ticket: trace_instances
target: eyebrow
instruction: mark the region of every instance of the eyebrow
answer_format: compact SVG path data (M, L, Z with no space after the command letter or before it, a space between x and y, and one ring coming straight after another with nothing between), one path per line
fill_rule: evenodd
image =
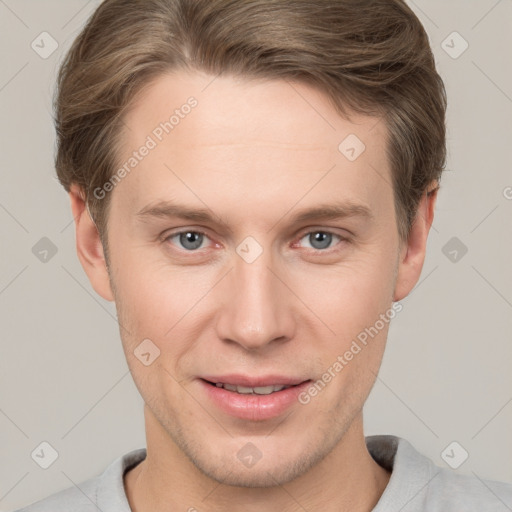
M216 223L221 226L228 232L232 231L228 224L221 219L208 208L193 208L171 201L160 201L154 204L149 204L136 213L136 217L143 221L147 221L153 218L179 218L197 222L208 223ZM301 223L314 220L336 220L345 218L356 217L369 221L375 218L373 213L368 206L350 201L345 202L327 203L299 210L291 217L291 223ZM287 213L281 217L284 218L289 214Z

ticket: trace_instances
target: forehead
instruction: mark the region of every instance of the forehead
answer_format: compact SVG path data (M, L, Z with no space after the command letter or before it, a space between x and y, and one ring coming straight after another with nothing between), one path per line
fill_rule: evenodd
M351 199L358 198L367 204L381 201L393 191L384 190L390 183L386 152L386 129L384 123L377 118L354 114L349 121L339 116L326 96L311 86L284 80L249 80L232 76L213 76L200 73L177 72L159 77L141 91L124 117L125 129L118 155L119 167L125 166L127 176L116 188L114 199L122 188L125 205L143 207L148 201L181 195L198 205L201 197L213 200L213 195L226 205L235 198L247 198L247 194L268 200L285 202L288 207L307 195L310 200L333 197ZM133 166L126 165L135 152L139 153Z
M326 95L317 89L304 83L287 80L252 79L231 75L217 77L197 71L191 72L178 71L157 77L151 81L138 93L124 119L130 128L129 139L143 138L155 122L168 122L172 114L186 106L188 100L193 97L198 103L192 110L193 115L187 123L176 123L173 129L174 140L186 130L181 125L193 125L194 131L200 130L196 137L202 142L221 143L228 139L251 136L259 142L300 144L299 149L309 149L320 145L333 147L347 128L355 128L363 137L370 130L373 138L385 135L385 128L378 118L352 113L350 122L340 117ZM177 112L181 122L183 113ZM237 132L232 131L236 126Z

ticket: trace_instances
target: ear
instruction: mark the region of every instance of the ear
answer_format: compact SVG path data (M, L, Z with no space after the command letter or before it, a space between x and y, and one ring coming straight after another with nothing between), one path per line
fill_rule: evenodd
M402 244L397 277L395 285L394 301L399 301L409 294L417 282L420 277L425 258L428 234L432 224L434 215L434 209L437 197L438 188L438 183L434 182L432 186L425 192L418 206L417 214L410 231L407 241Z
M76 248L78 257L88 277L91 284L96 292L107 301L114 301L114 297L112 291L102 244L97 227L93 221L86 206L82 189L78 185L72 184L69 194L72 212L74 218L76 229Z

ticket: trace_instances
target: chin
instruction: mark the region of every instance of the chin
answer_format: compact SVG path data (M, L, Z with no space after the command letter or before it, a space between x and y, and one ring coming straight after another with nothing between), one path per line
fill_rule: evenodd
M269 488L286 484L305 474L329 453L331 447L324 444L317 446L308 445L300 446L295 442L290 447L280 446L275 446L267 441L266 446L260 453L261 458L255 462L251 461L244 463L242 449L224 446L218 450L196 445L193 449L189 444L179 443L181 449L198 470L207 477L221 484L235 487L256 488ZM247 451L251 454L251 448Z
M235 456L235 461L224 461L218 466L214 466L211 460L206 461L197 459L192 461L197 468L205 475L211 479L221 484L235 487L256 488L267 488L279 486L290 482L303 474L313 465L304 460L296 461L268 461L264 464L261 460L252 468L241 467L240 463Z

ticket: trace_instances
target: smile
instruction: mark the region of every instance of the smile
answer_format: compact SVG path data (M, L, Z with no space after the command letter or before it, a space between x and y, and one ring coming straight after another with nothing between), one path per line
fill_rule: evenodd
M217 387L221 387L229 391L235 392L241 394L248 394L267 395L283 390L292 386L276 385L262 386L254 387L250 387L238 385L226 384L218 382L214 384Z
M311 379L305 380L298 378L281 377L277 376L259 377L249 377L238 375L229 375L231 376L201 378L197 379L200 385L206 401L214 408L228 416L251 421L260 421L267 420L282 416L292 408L298 404L298 395L310 385Z

